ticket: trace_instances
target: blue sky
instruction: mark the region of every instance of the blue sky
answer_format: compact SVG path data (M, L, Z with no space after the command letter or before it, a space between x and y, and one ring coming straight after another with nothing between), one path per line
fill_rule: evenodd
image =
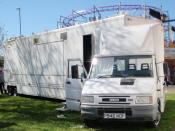
M94 5L99 6L110 5L119 4L120 2L123 4L145 4L155 6L160 8L162 4L163 9L168 11L171 18L175 18L175 0L119 0L121 1L115 0L0 0L0 26L4 26L4 27L7 32L7 36L10 37L18 36L19 34L19 23L18 12L16 8L20 7L21 8L22 20L22 34L25 35L29 35L33 33L31 32L42 32L40 31L55 29L56 27L57 20L59 20L59 16L61 15L66 16L70 14L72 10L79 10L91 8ZM175 25L174 21L172 24Z

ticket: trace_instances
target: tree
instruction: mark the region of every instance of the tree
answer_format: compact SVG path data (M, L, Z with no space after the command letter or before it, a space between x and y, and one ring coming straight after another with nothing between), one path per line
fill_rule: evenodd
M0 67L2 67L4 62L4 56L3 58L4 54L4 46L3 45L5 38L6 34L5 36L5 31L3 27L0 27Z
M0 46L2 46L5 39L5 31L3 27L0 27Z

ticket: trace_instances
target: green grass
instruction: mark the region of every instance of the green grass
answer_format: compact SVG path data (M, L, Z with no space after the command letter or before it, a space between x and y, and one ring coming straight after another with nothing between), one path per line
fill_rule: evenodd
M56 117L57 113L55 109L62 106L60 103L51 101L34 99L30 98L26 98L17 96L18 97L12 97L4 95L0 95L0 130L5 131L41 131L61 131L68 130L75 131L79 130L88 131L99 130L99 131L103 130L110 131L108 130L127 131L131 131L129 130L136 131L171 131L175 130L175 94L168 94L167 97L166 109L164 114L162 115L162 119L159 128L155 129L147 127L142 123L119 123L117 122L113 123L101 124L98 125L94 128L87 128L84 124L81 118L80 113L76 112L66 112L65 114L66 118L64 119L59 119Z

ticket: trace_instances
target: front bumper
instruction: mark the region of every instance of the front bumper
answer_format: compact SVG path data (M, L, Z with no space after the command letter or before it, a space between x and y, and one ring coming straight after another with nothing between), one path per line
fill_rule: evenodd
M125 113L126 115L126 119L111 119L114 120L123 120L146 121L152 121L156 119L157 115L157 105L139 106L121 106L121 105L117 107L107 106L109 107L104 107L96 106L98 107L93 106L81 105L81 114L83 118L83 119L87 119L92 120L101 119L103 120L104 113Z

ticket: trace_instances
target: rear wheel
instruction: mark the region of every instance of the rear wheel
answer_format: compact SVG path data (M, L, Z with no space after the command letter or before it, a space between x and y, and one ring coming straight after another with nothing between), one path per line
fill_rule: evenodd
M15 86L9 86L8 84L7 89L9 97L10 96L17 96L17 87Z
M7 88L8 95L11 96L11 86L8 85Z
M13 96L17 96L17 87L14 87L13 94Z

